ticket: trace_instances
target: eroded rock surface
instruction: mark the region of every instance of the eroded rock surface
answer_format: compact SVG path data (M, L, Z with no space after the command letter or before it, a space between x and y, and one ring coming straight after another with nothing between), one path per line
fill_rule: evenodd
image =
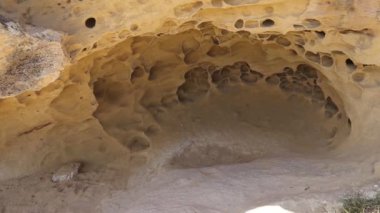
M0 97L3 98L15 96L27 91L34 91L39 90L56 80L63 69L64 63L66 58L60 42L62 35L57 32L40 28L27 27L29 29L24 29L18 24L10 20L0 16L0 40L2 43L0 57Z
M326 197L332 204L343 191L378 179L378 132L380 65L379 19L380 3L376 1L308 0L277 0L131 1L120 0L104 1L78 1L6 0L0 2L0 113L0 179L13 186L28 185L28 179L9 180L59 168L69 162L84 162L84 172L71 184L61 186L57 191L80 197L94 195L94 207L81 204L69 205L71 199L63 199L68 205L58 204L59 197L50 204L52 211L62 208L69 211L79 205L82 212L169 212L242 212L261 205L277 203L306 212L324 208L321 199ZM53 196L56 191L41 192L36 184L28 189L41 198ZM0 195L9 211L23 211L23 207L9 204L11 196L4 196ZM72 184L86 183L88 188L69 191ZM39 213L45 202L40 199L34 210ZM20 192L15 187L4 191L15 196ZM75 173L75 168L64 175L65 179ZM224 191L215 196L221 185ZM85 172L95 172L90 178ZM203 194L206 198L198 199L198 194Z

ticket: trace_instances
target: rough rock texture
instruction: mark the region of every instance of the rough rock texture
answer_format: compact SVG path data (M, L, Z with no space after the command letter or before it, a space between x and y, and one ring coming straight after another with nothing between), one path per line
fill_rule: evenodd
M52 181L55 182L60 182L69 181L71 180L77 175L81 165L79 162L75 162L73 163L69 163L65 165L64 165L55 172L54 173L52 177Z
M4 17L0 16L0 40L2 43L0 57L0 97L2 98L15 96L27 91L34 91L39 90L56 80L59 76L60 72L63 68L65 58L63 50L60 43L61 35L54 31L30 27L26 30L19 25Z
M380 2L367 0L232 0L176 1L76 0L58 1L36 0L0 0L0 123L0 198L4 211L22 212L26 209L35 212L103 212L243 212L263 205L276 204L297 212L314 212L333 211L342 195L354 189L363 187L368 190L379 179L380 146L378 142L380 123L379 117L380 55ZM84 162L83 172L71 183L55 185L49 181L48 172L70 162Z

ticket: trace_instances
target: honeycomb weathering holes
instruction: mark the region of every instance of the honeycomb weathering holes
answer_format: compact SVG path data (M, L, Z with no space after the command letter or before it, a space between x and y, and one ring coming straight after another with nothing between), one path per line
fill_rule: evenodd
M273 33L256 38L251 42L249 32L242 34L216 28L210 23L201 23L198 30L191 30L176 34L162 36L153 40L149 37L131 38L131 43L125 42L124 47L119 47L112 65L102 67L103 76L94 85L99 107L95 114L106 130L126 148L136 155L146 152L154 148L156 142L151 137L161 134L161 130L165 128L165 124L161 123L162 116L174 116L178 109L182 107L186 108L201 103L211 103L215 94L225 95L232 91L244 91L239 88L261 89L259 94L274 93L282 97L287 97L282 104L297 103L298 98L310 108L308 114L313 114L323 121L319 125L326 125L325 129L334 131L328 134L330 140L337 135L343 134L345 128L349 129L345 110L338 96L331 95L329 91L320 83L324 80L320 70L308 64L322 65L322 69L333 66L334 58L327 53L315 53L308 51L305 55L290 54L289 50L300 40L304 40L302 32L295 37ZM272 61L263 56L267 54L279 54L278 57L297 57L296 62L292 63ZM233 158L209 162L213 164L240 162L241 153L232 152ZM145 116L127 113L134 104L141 105L145 111ZM185 168L188 162L188 155L201 155L202 150L208 152L209 148L201 149L194 152L190 150L188 154L181 155ZM135 53L140 57L132 64L125 66L129 61L124 58L132 58ZM231 101L227 97L224 103L218 103L228 105ZM253 60L246 58L247 54L254 56ZM266 46L263 41L274 44ZM200 161L198 166L207 165ZM250 161L254 158L248 157L245 161ZM355 76L356 81L360 80L360 76ZM147 115L152 115L152 120L148 119ZM151 126L158 127L153 132ZM220 152L228 152L222 147ZM274 62L276 66L267 66ZM245 23L238 23L238 28ZM118 57L130 54L128 57ZM128 66L132 69L126 72ZM260 155L253 155L256 159ZM127 52L130 47L133 51ZM114 123L115 116L118 121ZM196 115L205 119L209 118ZM132 128L134 133L129 133Z

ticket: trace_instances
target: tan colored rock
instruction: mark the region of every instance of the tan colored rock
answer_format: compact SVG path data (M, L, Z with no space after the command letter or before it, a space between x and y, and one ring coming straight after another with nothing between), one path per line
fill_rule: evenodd
M2 43L2 50L0 54L0 98L9 97L17 95L26 91L35 91L41 89L58 78L62 70L66 59L60 41L62 35L50 30L40 29L28 27L28 32L19 25L7 19L0 17L0 40Z
M326 202L333 204L344 193L355 187L370 183L377 179L380 146L378 142L380 123L380 51L379 2L367 0L206 0L202 1L178 0L125 0L91 1L5 0L0 3L0 180L8 180L15 185L28 185L28 180L18 182L11 179L48 171L70 162L83 162L90 173L89 182L95 183L89 191L60 189L67 205L52 201L49 210L71 211L80 205L82 212L168 212L245 212L265 204L281 203L286 210L298 212L314 212L326 207ZM54 180L70 179L77 169L70 169L54 176ZM55 191L40 192L37 184L29 189L44 197L54 197ZM96 205L70 204L83 197L91 197ZM10 204L12 197L4 196L0 195L0 199ZM34 210L40 213L44 205L40 202ZM10 211L23 212L22 207L14 206ZM6 193L19 194L18 189L9 189Z

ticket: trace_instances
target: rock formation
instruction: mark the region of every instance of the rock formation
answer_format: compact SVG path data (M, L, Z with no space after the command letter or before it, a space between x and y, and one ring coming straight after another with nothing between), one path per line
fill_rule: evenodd
M0 181L0 206L7 212L21 212L30 207L35 212L243 212L257 207L276 203L295 212L314 212L333 211L340 196L354 189L378 190L370 188L380 176L379 133L380 121L380 2L368 0L176 0L135 0L62 0L58 1L38 0L1 0L0 5ZM82 162L83 168L77 180L57 186L44 177L51 171L72 162ZM92 197L87 204L82 200L87 197Z

